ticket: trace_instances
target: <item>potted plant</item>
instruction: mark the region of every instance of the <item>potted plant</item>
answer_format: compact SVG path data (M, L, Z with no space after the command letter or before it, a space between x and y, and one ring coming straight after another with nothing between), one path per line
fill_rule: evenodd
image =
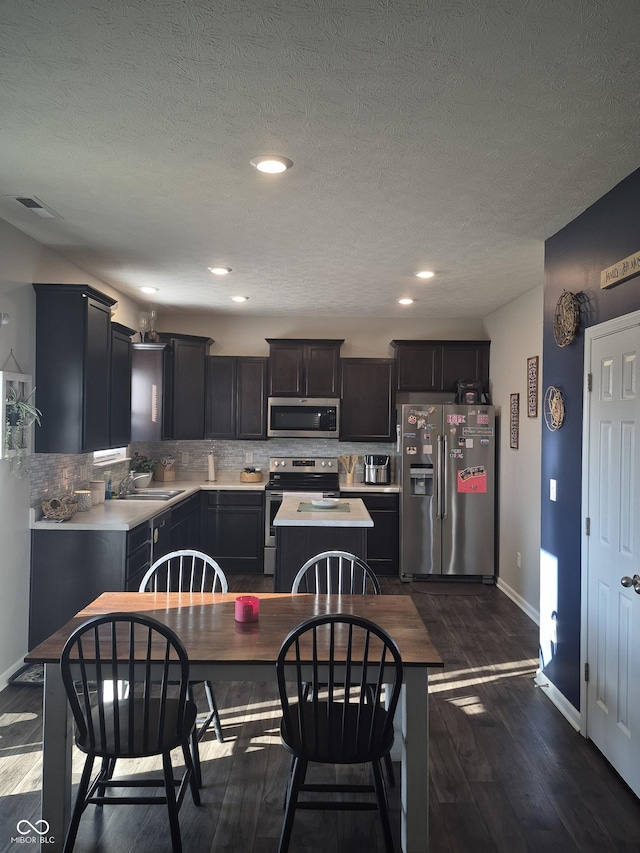
M4 444L4 455L12 457L11 468L12 473L17 476L27 473L26 460L28 446L27 437L27 430L34 423L41 424L41 412L31 401L35 388L27 395L18 387L9 384L6 391L5 404Z
M130 469L133 476L135 488L146 488L150 484L157 461L153 460L146 456L141 455L136 452L131 462Z

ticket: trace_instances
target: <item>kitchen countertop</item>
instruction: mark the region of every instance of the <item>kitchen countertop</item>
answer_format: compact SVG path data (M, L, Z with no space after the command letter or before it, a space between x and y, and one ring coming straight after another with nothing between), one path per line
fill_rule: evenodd
M268 479L265 471L265 478L260 482L248 483L240 482L238 471L218 471L216 481L197 480L152 481L151 488L166 489L180 489L182 493L167 501L141 500L120 500L116 498L93 507L88 512L77 512L72 519L61 523L51 522L42 518L40 508L30 510L30 529L65 530L102 530L127 531L169 509L199 491L231 490L236 491L264 491ZM397 493L399 489L398 485L367 485L360 483L347 484L343 476L340 481L340 492Z
M343 499L339 500L341 505L348 504L349 512L344 512L337 509L315 509L311 511L299 511L300 503L311 503L298 496L283 499L273 522L274 527L374 527L373 522L361 498Z
M395 484L386 485L378 484L366 484L362 482L346 483L346 478L341 477L339 487L341 493L356 492L379 494L399 493L400 489L399 485Z

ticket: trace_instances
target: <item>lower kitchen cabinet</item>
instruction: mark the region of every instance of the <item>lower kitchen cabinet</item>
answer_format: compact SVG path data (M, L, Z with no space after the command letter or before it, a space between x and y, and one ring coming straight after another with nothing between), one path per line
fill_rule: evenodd
M200 513L201 499L198 493L173 506L171 510L171 550L181 550L185 549L200 550Z
M202 492L201 537L202 549L219 563L225 574L250 573L262 574L264 567L264 491L242 491L222 490Z
M140 580L150 564L151 550L151 524L147 521L130 531L115 531L33 530L31 538L31 579L29 617L29 649L33 648L61 627L80 610L105 591L137 590Z
M398 576L399 568L399 496L395 493L350 492L342 494L343 497L362 499L374 523L374 528L367 528L367 557L366 561L376 574L382 576Z

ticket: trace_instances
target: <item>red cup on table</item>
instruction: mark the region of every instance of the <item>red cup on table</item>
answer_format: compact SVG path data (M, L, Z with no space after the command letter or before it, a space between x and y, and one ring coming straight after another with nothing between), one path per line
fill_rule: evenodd
M249 622L254 622L258 620L259 612L259 605L260 601L258 597L250 595L242 595L235 598L235 621L244 623Z

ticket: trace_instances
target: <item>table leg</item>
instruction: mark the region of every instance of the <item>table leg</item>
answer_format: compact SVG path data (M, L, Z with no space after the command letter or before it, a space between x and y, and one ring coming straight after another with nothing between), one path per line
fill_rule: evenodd
M401 706L402 721L401 832L402 853L426 853L429 847L428 838L429 775L428 754L428 695L427 670L419 667L405 667Z
M43 758L42 781L42 819L47 821L49 825L46 848L42 843L41 848L49 853L62 850L71 807L71 787L72 735L71 716L61 675L59 663L45 665L44 705L43 710Z

